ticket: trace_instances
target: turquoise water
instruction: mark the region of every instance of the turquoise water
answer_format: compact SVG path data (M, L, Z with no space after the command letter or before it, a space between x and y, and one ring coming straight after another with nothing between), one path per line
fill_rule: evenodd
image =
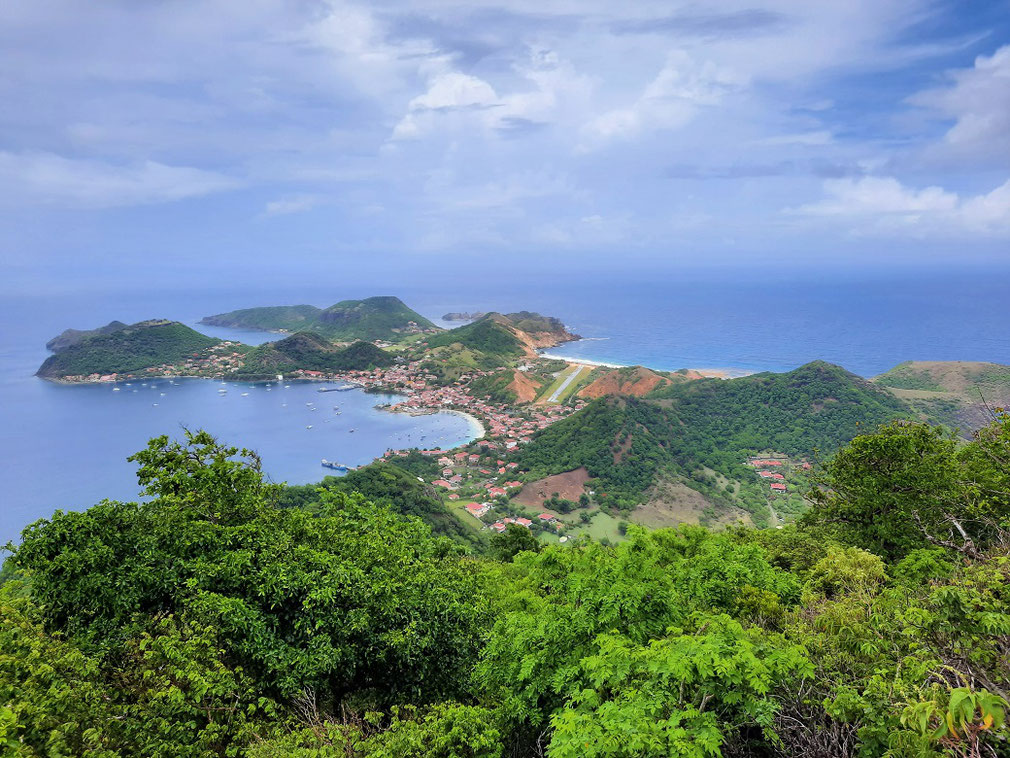
M204 380L157 381L157 387L61 386L36 379L33 374L46 355L44 342L67 327L94 327L115 318L130 322L155 317L179 319L213 335L258 343L278 336L196 326L199 317L240 307L305 302L324 306L345 298L394 293L424 315L435 318L450 310L536 310L559 317L588 340L556 348L563 355L621 364L641 364L661 369L726 368L742 371L787 370L817 358L837 363L862 376L873 376L905 360L983 360L1010 364L1010 274L1000 271L908 274L791 278L789 272L774 272L757 282L749 271L734 281L725 272L708 280L666 274L642 281L572 275L563 281L510 279L507 275L452 283L426 282L421 277L378 285L348 282L343 275L298 289L112 293L51 297L19 297L0 300L0 463L3 472L0 508L0 542L15 537L26 524L59 508L83 508L103 498L134 498L138 489L127 456L158 434L179 435L182 425L207 429L225 441L259 450L270 478L297 484L317 481L329 471L319 466L321 457L359 465L393 447L461 444L472 435L468 421L453 415L413 417L376 411L373 406L388 399L359 392L317 393L314 383L292 384L290 388L235 385L221 398L218 383Z

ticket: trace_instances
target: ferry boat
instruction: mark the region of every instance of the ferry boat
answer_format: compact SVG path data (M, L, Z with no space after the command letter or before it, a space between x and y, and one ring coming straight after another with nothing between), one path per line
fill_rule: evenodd
M342 464L338 462L330 461L326 459L322 459L320 464L324 467L339 471L347 471L352 470L353 467Z

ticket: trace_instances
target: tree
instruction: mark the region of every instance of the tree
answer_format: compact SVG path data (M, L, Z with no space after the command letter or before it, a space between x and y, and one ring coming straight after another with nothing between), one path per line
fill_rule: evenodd
M421 700L456 693L466 684L464 672L475 658L487 611L477 576L460 562L458 549L416 520L399 516L356 495L321 492L318 515L299 509L277 509L269 502L276 489L264 483L254 463L234 460L237 452L200 433L188 435L185 445L158 438L135 458L142 462L140 475L154 499L143 504L104 502L82 513L59 513L30 527L12 556L16 566L28 574L48 629L65 633L88 650L113 651L138 632L145 618L174 613L203 627L217 628L228 654L254 676L266 691L285 698L311 687L329 704L366 689L390 703L404 694Z
M494 535L491 539L491 550L497 559L503 562L511 562L516 555L524 551L539 552L541 544L531 532L524 527L514 524L508 524L504 532Z

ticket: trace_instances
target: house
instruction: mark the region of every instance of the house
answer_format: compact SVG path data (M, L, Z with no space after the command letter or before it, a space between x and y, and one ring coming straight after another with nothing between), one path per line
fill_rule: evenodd
M548 522L555 521L556 517L554 515L547 513L541 513L538 517L542 522Z
M490 510L490 506L488 504L474 503L468 503L464 506L470 514L479 519L483 516Z
M770 486L772 490L781 491L785 491L788 487L782 483L772 483Z
M480 461L480 457L477 453L468 455L467 459L470 464L476 464Z
M518 524L529 529L533 522L528 519L520 517L521 518L516 518L515 522Z
M453 485L449 482L442 479L433 480L432 484L436 486L442 487L448 489L454 489Z

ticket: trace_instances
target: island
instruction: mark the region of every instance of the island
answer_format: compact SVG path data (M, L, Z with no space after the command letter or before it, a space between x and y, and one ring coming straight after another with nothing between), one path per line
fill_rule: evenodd
M474 311L476 312L450 312L443 315L441 320L448 322L465 322L474 321L486 315L484 312Z
M837 449L864 430L897 418L942 423L969 434L992 418L992 408L1010 403L1010 366L962 362L906 362L869 381L828 363L815 362L783 374L764 373L736 378L714 378L696 370L660 371L641 366L604 366L546 357L543 350L577 338L560 319L528 311L491 313L452 329L404 329L403 317L420 327L419 317L395 298L371 298L343 307L343 321L384 337L337 340L311 328L255 347L209 337L175 321L153 320L126 326L71 332L39 369L40 377L68 383L115 382L137 378L190 376L259 381L277 378L348 383L401 397L384 409L416 415L454 410L471 416L483 426L483 436L459 451L423 451L442 465L432 483L442 490L445 502L476 501L478 528L501 532L513 519L544 515L556 535L577 534L590 523L616 524L620 520L654 526L688 522L714 525L742 522L765 527L785 524L805 510L806 473L817 456ZM378 331L377 309L401 314ZM412 451L389 451L384 460L395 461Z
M359 300L345 300L323 309L308 305L260 307L238 310L206 317L201 320L203 324L235 328L279 332L309 331L318 333L332 340L396 340L409 335L437 331L435 324L407 306L396 296L377 296Z

